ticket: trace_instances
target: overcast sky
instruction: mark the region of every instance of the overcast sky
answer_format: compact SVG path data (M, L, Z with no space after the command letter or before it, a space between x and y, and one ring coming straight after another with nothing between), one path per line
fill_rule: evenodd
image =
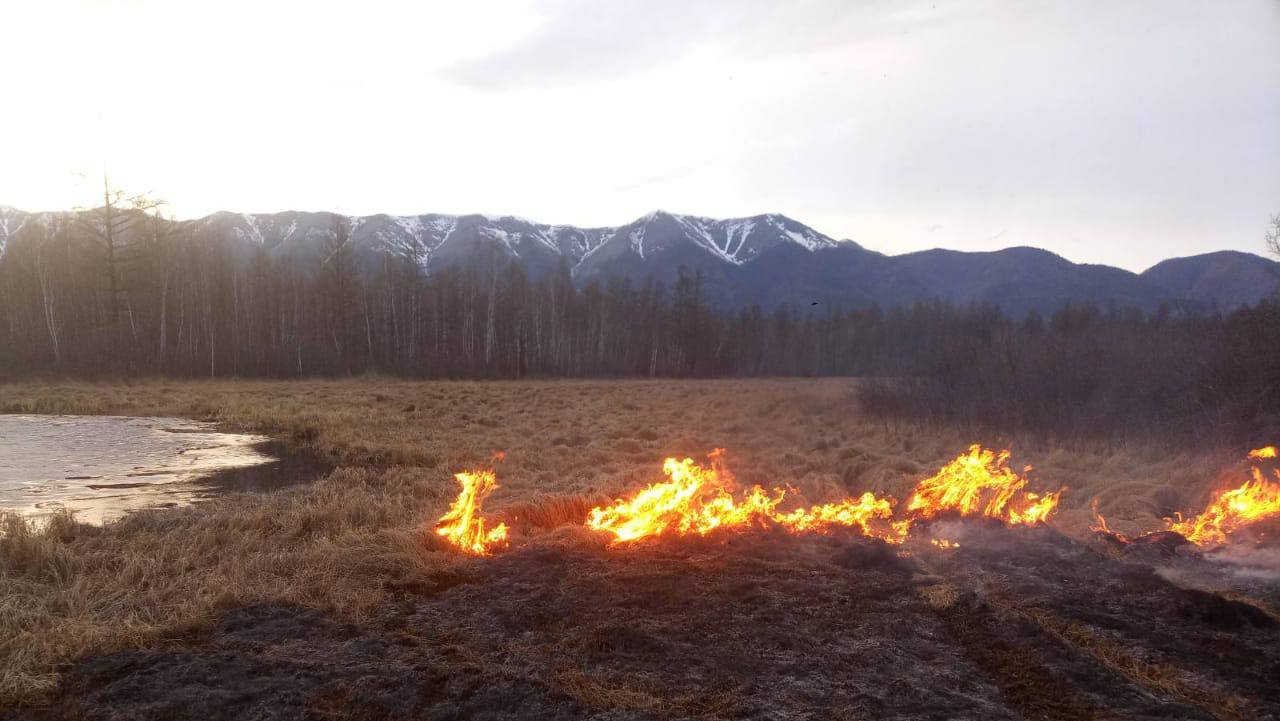
M722 217L780 211L827 234L890 253L933 247L979 250L1018 245L1042 246L1080 262L1102 262L1139 270L1162 258L1228 248L1260 252L1269 213L1280 212L1280 0L857 2L850 0L562 0L554 2L255 2L1 0L0 203L35 211L89 204L90 177L107 165L117 184L167 199L171 213L187 218L215 211L336 210L349 213L488 212L580 225L617 225L655 209Z

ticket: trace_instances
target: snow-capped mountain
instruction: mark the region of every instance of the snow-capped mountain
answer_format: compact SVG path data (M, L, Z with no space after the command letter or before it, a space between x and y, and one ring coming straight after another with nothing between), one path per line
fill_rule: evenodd
M782 215L769 215L723 220L656 211L622 227L585 228L537 223L511 216L425 214L412 216L350 216L292 211L272 214L218 213L189 223L199 232L265 248L272 253L309 255L327 246L342 222L354 248L362 254L384 254L413 259L427 269L472 260L496 250L499 257L521 260L536 269L553 266L564 259L576 275L582 272L592 276L610 272L619 264L646 266L672 253L704 254L706 261L741 265L779 244L794 244L809 251L837 246L838 242Z
M588 280L615 275L634 277L648 275L651 268L683 265L692 269L712 272L725 270L752 262L762 254L778 246L791 245L809 252L838 247L841 243L785 216L772 214L722 220L657 211L605 234L597 245L589 249L575 265L575 277Z
M621 227L584 227L538 223L512 216L427 214L406 216L379 215L348 216L325 212L285 212L262 214L219 212L199 219L175 222L174 227L201 243L224 244L242 258L262 250L271 256L305 261L319 259L330 252L339 237L349 244L354 257L367 268L376 267L387 259L412 263L429 273L452 267L478 267L494 262L519 262L535 277L565 264L579 283L616 276L670 280L681 265L713 276L751 263L763 253L784 245L808 253L854 243L837 241L783 215L771 214L725 220L655 211ZM5 208L0 214L0 249L36 215Z
M331 213L290 211L265 214L220 212L200 219L174 222L171 229L201 243L226 247L234 256L246 259L260 252L287 262L313 263L325 259L341 240L366 271L390 262L408 263L431 275L449 268L482 269L518 262L534 278L566 265L579 287L617 277L671 283L683 268L699 273L708 299L728 307L757 303L768 309L781 304L855 306L877 303L887 307L936 298L959 304L994 303L1015 316L1030 310L1052 311L1069 302L1112 302L1151 310L1167 300L1195 307L1227 309L1256 302L1280 292L1280 263L1246 253L1217 253L1166 261L1141 274L1107 266L1076 264L1043 250L1021 247L983 253L936 250L890 256L865 249L850 240L835 240L783 215L771 214L725 220L655 211L623 226L586 228L538 223L511 216L425 214L408 216L344 216ZM0 205L0 261L17 246L46 239L71 213L26 213Z
M724 220L656 211L614 231L597 247L589 250L587 254L608 253L612 245L620 255L629 253L639 260L676 249L685 244L704 250L712 257L737 265L750 261L762 252L783 243L793 243L809 251L837 246L836 241L784 216L774 214Z

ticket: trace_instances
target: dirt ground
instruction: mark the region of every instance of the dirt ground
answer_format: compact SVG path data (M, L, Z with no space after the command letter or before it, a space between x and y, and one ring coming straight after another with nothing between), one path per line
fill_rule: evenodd
M888 425L858 413L849 381L418 383L364 379L326 383L0 386L0 409L27 412L165 413L213 418L228 428L276 434L339 465L325 480L263 496L231 496L196 507L143 513L100 529L67 524L50 533L11 530L0 550L0 630L5 633L4 691L14 718L161 719L493 718L1028 719L1280 719L1280 565L1266 540L1211 554L1172 544L1117 545L1086 530L1093 500L1122 531L1150 530L1174 510L1191 511L1221 476L1239 471L1226 451L1060 446L1034 439L963 438L944 430ZM580 526L585 507L658 479L660 458L725 448L741 481L793 486L815 502L866 490L900 495L973 442L1011 447L1041 488L1067 487L1063 511L1049 528L1008 528L976 522L938 521L932 530L961 546L938 550L923 537L901 548L844 533L791 535L768 529L714 533L704 538L661 538L619 548ZM486 463L494 450L506 451L489 510L525 520L508 551L489 557L459 556L427 533L456 490L450 473Z

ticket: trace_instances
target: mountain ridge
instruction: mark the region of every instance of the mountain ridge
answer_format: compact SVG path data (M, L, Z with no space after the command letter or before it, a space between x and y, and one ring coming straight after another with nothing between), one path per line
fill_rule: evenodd
M1227 250L1164 260L1139 273L1107 265L1075 263L1051 251L1028 245L976 252L936 248L889 256L849 240L837 240L778 212L723 219L655 210L623 225L590 227L542 223L510 215L476 214L344 215L323 211L284 211L272 214L219 211L200 218L170 222L200 242L221 243L244 255L259 249L282 258L317 260L342 229L358 260L371 268L388 256L409 262L429 274L449 267L476 268L493 261L521 263L533 275L545 274L566 263L575 282L581 286L615 277L672 282L683 269L702 274L708 298L721 305L821 304L894 306L935 298L958 304L992 303L1012 314L1053 310L1069 302L1115 303L1152 310L1163 303L1176 303L1196 308L1225 310L1257 302L1280 291L1280 264L1251 253ZM0 205L0 258L25 236L38 243L56 217L69 217L77 211L30 213Z

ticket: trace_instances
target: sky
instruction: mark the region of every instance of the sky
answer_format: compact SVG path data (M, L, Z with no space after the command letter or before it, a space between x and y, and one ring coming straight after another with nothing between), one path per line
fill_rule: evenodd
M584 226L621 225L657 208L718 218L780 212L827 233L889 254L936 247L983 251L1022 244L1043 247L1072 259L1140 270L1162 259L1228 248L1262 253L1268 218L1280 210L1280 0L974 0L963 2L904 0L473 0L469 2L104 0L1 0L0 205L44 211L91 205L105 167L115 185L161 198L177 218L231 211L330 210L352 214L489 213Z

